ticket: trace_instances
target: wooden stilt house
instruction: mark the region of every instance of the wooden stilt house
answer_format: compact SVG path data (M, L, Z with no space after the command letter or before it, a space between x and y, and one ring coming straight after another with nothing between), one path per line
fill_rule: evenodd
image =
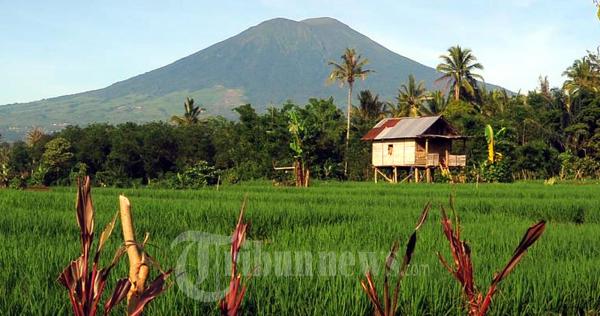
M368 141L372 143L372 161L376 182L379 175L391 182L398 182L398 170L409 170L407 178L411 178L418 183L423 176L428 183L432 180L432 173L437 167L446 172L450 168L466 166L466 155L453 153L452 143L456 140L465 140L464 136L459 135L455 128L441 116L428 116L426 117L414 117L386 118L377 123L367 134L362 137L362 141ZM392 176L388 176L391 168ZM382 172L387 169L388 173ZM422 171L424 175L420 176Z

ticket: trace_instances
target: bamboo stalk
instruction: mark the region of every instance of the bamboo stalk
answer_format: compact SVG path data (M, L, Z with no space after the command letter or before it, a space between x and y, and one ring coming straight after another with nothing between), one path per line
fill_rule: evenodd
M134 310L139 300L139 297L144 290L144 284L149 272L149 268L146 263L145 256L143 252L135 241L135 232L133 222L133 216L131 210L131 205L128 199L124 195L119 195L120 207L120 214L124 241L127 251L129 262L129 278L132 285L127 296L128 303L127 308L129 314Z

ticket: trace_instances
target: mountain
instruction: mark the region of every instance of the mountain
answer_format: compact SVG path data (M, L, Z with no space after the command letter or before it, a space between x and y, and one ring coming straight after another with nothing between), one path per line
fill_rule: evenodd
M102 89L33 102L0 106L0 134L9 139L19 138L33 126L40 126L50 133L70 124L83 124L95 122L119 123L129 121L138 122L156 120L167 120L173 115L183 111L183 102L187 96L191 96L211 114L233 117L232 108L244 103L252 103L259 111L271 104L277 105L289 99L302 105L311 97L334 97L342 107L346 91L337 85L325 82L331 68L326 63L331 60L338 61L346 46L354 48L371 62L367 67L376 71L366 81L357 83L356 92L360 89L370 89L380 94L382 98L392 100L395 96L398 88L412 72L418 80L424 80L430 88L439 76L434 69L393 52L344 24L332 18L316 18L299 21L277 18L256 25L239 34L165 66L114 84Z

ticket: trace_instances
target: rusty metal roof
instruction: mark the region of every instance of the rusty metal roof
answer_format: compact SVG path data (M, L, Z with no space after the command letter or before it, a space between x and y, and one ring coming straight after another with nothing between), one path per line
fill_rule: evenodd
M384 129L393 127L394 126L402 119L400 118L385 118L379 122L366 134L360 139L363 140L372 140L381 133Z
M421 136L432 126L439 120L443 120L442 116L429 116L425 117L414 117L392 118L386 118L381 121L365 135L360 139L365 140L378 140L391 139L414 138Z

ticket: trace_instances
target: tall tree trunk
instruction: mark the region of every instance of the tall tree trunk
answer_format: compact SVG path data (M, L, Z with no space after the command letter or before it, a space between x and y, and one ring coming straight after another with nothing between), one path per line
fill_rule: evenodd
M454 87L454 89L455 101L459 101L460 97L460 85L457 83Z
M348 173L348 166L349 146L350 129L351 117L351 108L352 110L351 101L352 98L353 84L349 82L349 86L347 100L347 129L346 134L345 151L344 172L344 176L347 177Z

